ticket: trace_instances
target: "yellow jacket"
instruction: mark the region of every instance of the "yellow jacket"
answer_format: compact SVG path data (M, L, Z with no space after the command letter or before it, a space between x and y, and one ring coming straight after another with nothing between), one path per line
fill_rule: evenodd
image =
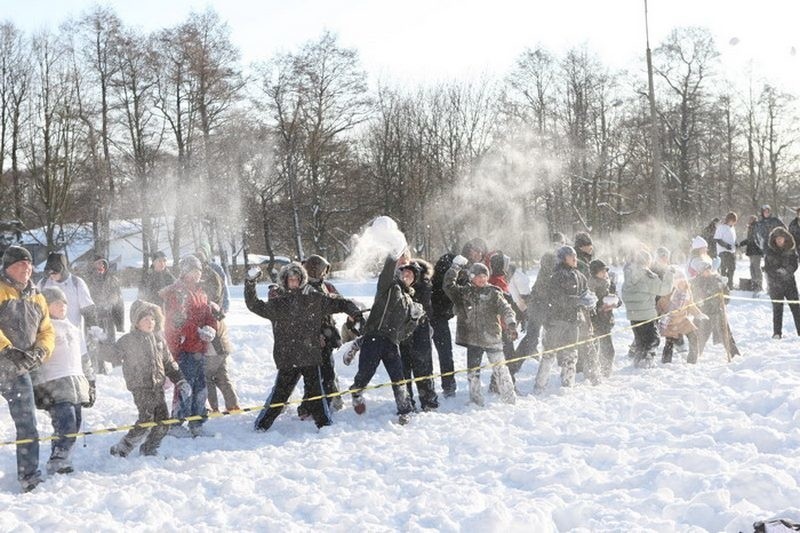
M21 291L11 285L4 279L0 278L0 351L12 345L22 350L29 350L35 346L43 348L48 359L53 352L55 341L55 332L49 316L48 308L44 296L29 283L28 287Z

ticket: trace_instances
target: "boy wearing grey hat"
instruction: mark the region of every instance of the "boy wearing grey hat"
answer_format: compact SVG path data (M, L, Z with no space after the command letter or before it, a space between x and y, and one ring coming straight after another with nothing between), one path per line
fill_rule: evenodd
M470 282L466 285L459 285L456 280L467 263L467 258L458 255L444 277L443 287L446 294L452 300L457 318L456 343L467 348L468 379L470 400L477 405L484 405L480 379L480 368L484 351L492 365L492 372L502 400L507 403L515 403L516 396L512 379L508 368L504 363L502 331L499 320L503 321L512 340L516 339L516 320L514 311L503 295L500 289L489 284L489 270L483 263L477 262L469 266L468 275Z

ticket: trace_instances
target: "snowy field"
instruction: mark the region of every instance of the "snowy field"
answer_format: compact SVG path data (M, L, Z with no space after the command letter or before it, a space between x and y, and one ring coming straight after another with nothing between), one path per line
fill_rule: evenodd
M559 390L554 373L549 393L541 397L530 396L537 363L529 360L519 374L519 387L525 394L511 407L490 394L484 409L467 404L465 373L457 376L459 391L455 398L442 399L438 412L416 414L410 426L397 426L390 388L367 392L368 413L358 417L349 406L336 415L334 425L318 431L311 421L301 422L291 407L266 434L253 432L254 413L212 419L206 425L216 438L165 439L158 457L115 458L107 452L123 433L80 437L74 451L75 474L50 477L31 494L18 494L13 446L0 447L0 531L124 531L500 531L752 531L752 522L779 516L800 521L800 343L786 310L783 340L771 341L771 308L768 302L734 301L728 306L732 327L743 356L728 364L721 346L710 346L697 366L687 365L679 353L677 363L646 370L634 369L625 354L632 338L622 309L618 310L615 371L612 377L596 388L582 382L572 390ZM240 287L234 287L229 323L235 350L230 368L244 408L262 405L275 375L270 323L246 311ZM110 375L98 377L98 403L85 412L85 431L133 423L137 413L118 368ZM343 292L369 306L375 280L337 284ZM15 433L4 401L0 407L0 440L12 440ZM357 366L345 367L337 362L343 386L349 386ZM44 437L51 433L48 416L39 412L39 431ZM466 368L465 349L456 347L456 369ZM389 380L381 368L372 384ZM42 466L49 454L49 441L42 446ZM125 291L128 304L136 291Z

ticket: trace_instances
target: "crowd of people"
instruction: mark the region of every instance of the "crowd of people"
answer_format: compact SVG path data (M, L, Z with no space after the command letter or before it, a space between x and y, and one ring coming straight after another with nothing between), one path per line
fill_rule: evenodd
M736 241L737 213L728 213L691 240L686 265L673 265L669 249L640 247L625 258L621 287L606 261L596 258L592 237L584 231L574 235L569 245L563 233L554 233L533 283L510 257L478 238L466 242L459 254L445 253L433 265L405 250L385 256L371 310L341 296L329 279L330 263L318 254L285 266L263 301L256 291L263 272L257 267L247 272L243 293L247 309L273 323L275 382L254 424L257 432L270 429L302 377L305 395L296 412L321 427L331 424L333 412L343 408L342 396L350 396L355 413L366 414L365 393L381 362L391 379L399 424L407 424L416 410L433 411L441 404L434 377L438 377L442 397L454 397L458 391L452 345L466 349L468 399L479 407L485 403L481 374L485 355L492 372L487 391L512 404L520 392L515 381L526 360L539 359L532 392L542 395L551 387L551 374L558 365L561 387L573 387L582 373L586 383L597 385L612 374L616 352L611 336L615 324L614 311L623 305L635 338L627 354L639 368L656 364L662 337L661 363L672 363L676 351L687 351L686 362L697 363L709 340L722 344L729 359L740 354L728 323L725 294L732 290L736 248L742 246L751 260L750 290L761 290L761 256L773 305L773 337L782 336L783 300L788 300L799 333L800 309L794 274L798 266L797 235L800 239L800 208L788 229L764 206L760 218L749 219L746 239ZM138 446L142 455L154 455L168 432L177 437L203 437L207 411L239 411L239 400L227 371L232 348L224 318L231 305L226 278L206 246L180 259L177 279L169 272L165 254L158 252L142 278L137 301L130 306L130 328L124 335L124 309L119 283L104 257L95 258L86 281L71 272L64 253L50 253L39 286L32 284L32 257L24 247L10 246L3 255L0 282L0 388L16 426L18 478L24 492L41 483L35 409L47 411L55 434L46 468L49 475L72 472L71 452L85 408L93 407L97 393L95 374L120 366L138 414L137 423L109 452L125 458ZM345 364L358 352L358 367L350 389L340 389L333 355L347 342ZM157 424L172 418L191 418L186 426ZM174 384L171 406L163 394L167 378ZM348 315L340 329L332 317L339 312ZM433 349L438 355L439 373L434 374ZM450 322L456 318L454 340Z

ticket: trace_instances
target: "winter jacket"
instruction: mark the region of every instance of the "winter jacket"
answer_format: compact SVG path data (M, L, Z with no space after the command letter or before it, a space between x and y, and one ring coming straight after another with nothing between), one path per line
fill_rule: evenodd
M516 327L514 311L498 288L488 284L480 289L471 283L463 286L457 284L457 279L460 268L453 266L446 273L444 281L444 290L453 303L457 318L456 344L463 346L472 346L495 350L502 349L502 335L501 322L510 329Z
M759 256L763 255L761 250L758 246L756 240L755 233L756 223L752 223L747 226L747 233L746 238L739 243L739 246L745 246L745 255L749 257L755 256Z
M184 378L177 364L171 356L162 333L164 318L159 307L148 302L138 301L131 306L131 331L120 338L116 343L115 350L116 360L122 364L124 377L128 390L145 389L151 390L162 387L166 377L176 384ZM138 322L147 313L152 313L156 321L156 326L153 332L148 333L135 329Z
M89 401L89 381L94 381L94 373L90 359L87 354L80 355L80 332L72 323L65 319L51 319L55 334L55 346L52 355L39 369L39 383L35 386L36 404L41 408L47 408L56 403L67 402L73 404L81 404Z
M580 249L576 249L577 257L578 261L577 266L578 271L582 273L588 280L591 276L589 265L593 259L593 255L586 253Z
M624 280L620 295L625 305L627 318L631 321L644 321L653 319L658 316L655 302L657 297L669 294L672 288L673 278L672 269L666 269L662 279L651 270L635 262L630 262L624 268Z
M337 329L335 321L331 315L327 315L323 319L320 333L322 337L323 347L329 353L334 349L340 347L342 343L341 336ZM333 284L329 282L319 279L309 278L308 285L322 294L334 297L340 297L340 294Z
M786 292L786 288L795 283L794 274L798 267L798 259L795 247L795 241L791 233L782 227L778 227L771 232L768 245L766 249L764 270L767 276L770 293L777 296L782 295ZM779 235L784 237L784 243L782 247L778 247L775 241Z
M323 321L327 316L337 313L346 313L354 317L361 312L352 301L339 297L322 294L308 285L304 268L302 274L300 288L291 290L287 289L283 275L281 281L283 290L267 301L260 300L257 295L255 281L246 279L244 294L246 306L252 312L273 322L274 343L273 356L276 366L279 370L320 365L322 355L322 348L320 340L320 333Z
M702 314L700 310L693 302L692 288L688 288L684 291L675 288L670 295L666 296L659 301L659 313L665 315L659 321L659 330L662 336L675 339L692 332L696 330L697 328L691 318Z
M209 301L215 303L222 309L227 291L227 287L224 281L224 278L220 276L210 263L202 263L202 271L200 284Z
M551 277L556 266L557 260L556 256L554 252L547 252L540 258L540 268L536 279L531 289L530 298L532 302L546 304L548 299L548 288Z
M158 272L150 268L146 273L139 288L138 295L138 299L156 304L163 307L163 300L159 295L160 291L176 282L176 279L168 269Z
M34 347L41 347L49 357L54 348L55 332L49 316L46 300L30 281L24 288L6 276L5 271L0 271L0 351L12 346L22 350L28 350Z
M398 344L411 334L416 327L417 320L411 320L412 316L421 317L425 314L421 306L413 301L413 289L405 287L395 276L396 261L388 256L378 280L375 299L364 329L364 335L380 335L386 337L394 344Z
M756 243L761 251L765 253L769 243L769 237L772 231L777 227L786 227L778 217L772 216L766 218L762 216L755 224L755 235Z
M797 247L797 243L800 242L800 217L795 217L790 223L788 229L794 239L795 244Z
M432 296L433 291L431 278L432 268L430 264L420 259L413 260L420 266L421 272L417 276L412 286L413 294L412 298L414 302L420 304L425 312L425 316L420 319L419 325L427 325L429 322L429 317L433 315Z
M452 260L456 255L448 253L439 258L434 267L434 271L431 280L431 319L443 319L448 320L454 316L453 309L453 303L446 295L443 287L444 277L452 264Z
M94 272L88 276L86 281L90 294L95 305L95 312L98 325L104 329L111 340L114 340L114 332L124 330L124 304L119 281L114 275L108 272L101 274Z
M716 233L717 226L715 223L711 223L701 231L701 235L705 240L708 244L708 252L709 256L713 258L717 257L716 245L714 247L714 237Z
M609 332L615 323L613 309L619 306L619 303L615 306L610 307L604 303L603 299L609 295L616 295L616 284L609 279L605 279L594 276L590 276L587 281L588 290L592 291L597 298L597 302L591 318L595 332Z
M208 268L209 269L214 272L218 277L220 284L220 300L218 301L211 298L211 300L218 304L222 310L223 313L227 313L230 306L230 295L227 280L228 279L222 266L216 263L210 261L203 265L203 275L205 276Z
M587 278L576 268L572 268L563 263L559 263L555 267L548 283L546 305L547 303L546 323L551 324L555 322L565 322L577 324L581 321L582 311L578 300L588 292Z
M723 301L721 297L714 297L721 293L728 294L727 280L718 274L712 271L706 271L706 273L699 275L690 281L690 285L694 301L699 309L709 317L713 319L720 316L723 311Z
M176 360L182 352L193 353L205 353L208 343L200 338L198 330L206 326L216 329L218 325L213 315L206 295L200 285L192 286L183 281L179 281L162 290L159 295L164 299L165 329L165 335L168 346Z

